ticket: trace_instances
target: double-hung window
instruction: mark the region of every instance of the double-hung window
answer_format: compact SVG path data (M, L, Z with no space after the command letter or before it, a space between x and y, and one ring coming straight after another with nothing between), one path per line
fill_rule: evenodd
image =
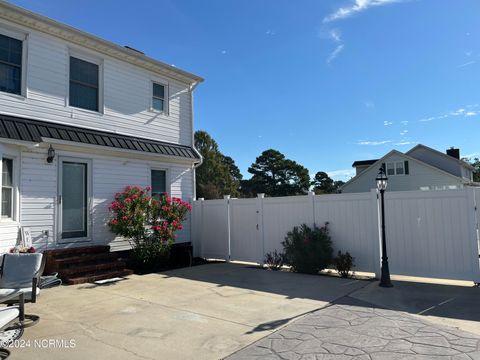
M165 85L157 83L154 82L152 86L153 86L152 93L152 107L153 111L166 112L166 103L165 101L167 90Z
M14 191L13 174L13 160L6 158L2 158L2 178L1 209L1 218L13 218Z
M70 76L69 99L69 105L75 107L95 111L99 111L99 65L71 56L70 59Z
M151 177L152 197L158 198L167 192L166 181L166 171L164 170L151 170Z
M386 163L386 170L387 176L403 175L407 175L409 174L409 170L408 161L400 161L396 162L390 162Z
M21 95L22 71L22 55L23 41L3 35L0 34L0 91Z

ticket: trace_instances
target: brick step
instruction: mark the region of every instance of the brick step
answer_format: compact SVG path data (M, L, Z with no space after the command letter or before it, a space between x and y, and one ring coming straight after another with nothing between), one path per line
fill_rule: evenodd
M60 277L65 278L78 277L85 274L94 273L105 270L110 270L115 271L121 269L125 269L126 265L125 261L115 261L113 262L101 263L89 265L81 265L73 267L60 270Z
M106 245L98 245L94 246L88 246L78 247L63 249L59 249L49 250L45 252L47 256L53 257L56 259L75 256L76 255L90 254L101 253L106 253L110 252L110 246Z
M117 277L124 277L133 274L133 271L128 269L122 269L124 270L110 271L106 271L89 275L81 276L77 277L73 277L65 279L65 283L71 285L86 283L101 280Z
M91 254L81 255L69 257L58 259L54 259L55 264L60 271L67 268L80 265L81 266L91 265L101 263L111 263L116 261L119 259L119 255L115 253L100 253L96 254Z

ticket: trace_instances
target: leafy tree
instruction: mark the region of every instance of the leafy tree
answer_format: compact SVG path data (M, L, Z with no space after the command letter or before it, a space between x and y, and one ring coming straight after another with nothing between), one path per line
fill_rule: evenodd
M217 142L205 131L196 131L194 137L196 149L200 152L203 157L203 164L196 169L196 183L197 197L202 197L206 199L216 199L221 198L225 195L239 196L240 181L242 176L234 161L231 157L223 155L220 151Z
M309 174L306 168L292 160L286 159L284 155L275 149L270 149L263 152L249 168L248 172L252 174L252 179L242 182L242 192L243 196L251 196L260 193L264 193L268 196L280 196L301 195L307 193L310 185Z
M461 160L463 160L468 163L472 166L474 167L473 174L473 181L476 182L480 182L480 159L478 158L469 159L465 158Z
M337 193L341 186L345 183L342 181L335 181L329 177L327 173L322 171L318 171L315 175L314 179L311 184L314 188L314 192L318 195L319 194L328 194Z
M334 181L334 185L336 189L336 192L339 192L341 188L345 183L344 181L338 180L339 181Z

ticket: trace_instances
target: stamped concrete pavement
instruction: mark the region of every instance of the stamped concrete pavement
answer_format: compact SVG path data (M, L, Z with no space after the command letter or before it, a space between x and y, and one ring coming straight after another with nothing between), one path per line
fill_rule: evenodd
M367 359L416 359L420 360L435 359L467 360L480 359L480 336L451 327L447 327L428 322L400 311L390 310L347 296L345 296L327 307L305 316L227 358L231 360L276 359L296 360L301 359Z

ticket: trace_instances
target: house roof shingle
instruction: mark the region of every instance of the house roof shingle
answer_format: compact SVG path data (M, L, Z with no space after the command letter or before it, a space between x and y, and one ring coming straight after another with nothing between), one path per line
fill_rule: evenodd
M164 142L101 131L94 130L73 126L23 118L5 115L0 115L0 138L5 138L30 142L43 142L45 138L107 147L119 149L131 150L144 152L161 155L172 156L196 160L200 159L199 155L192 147Z

